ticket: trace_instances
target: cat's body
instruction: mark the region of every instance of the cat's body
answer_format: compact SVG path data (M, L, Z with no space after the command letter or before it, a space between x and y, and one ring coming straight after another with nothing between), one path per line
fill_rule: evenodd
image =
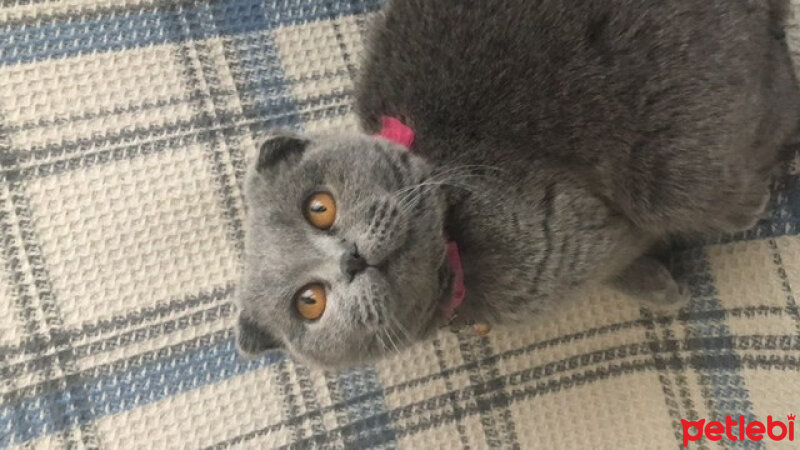
M447 263L443 257L445 234L457 242L461 251L467 295L460 316L491 321L522 320L579 286L609 281L652 302L675 302L682 295L666 269L644 255L653 244L670 236L746 229L757 221L766 204L770 177L779 149L797 128L800 110L797 85L782 32L784 1L708 0L703 2L598 0L573 3L551 0L390 0L371 35L357 94L357 109L367 133L377 132L381 116L397 117L415 130L414 156L396 156L404 150L373 142L378 138L322 136L304 140L299 151L285 152L280 145L264 145L272 163L253 171L248 190L249 217L247 269L243 283L242 315L253 325L239 331L246 338L257 331L305 358L328 364L361 360L382 353L380 346L354 343L372 341L386 329L411 341L428 333L437 323L438 306L448 298ZM355 190L351 207L359 212L363 197L382 199L388 211L400 211L403 232L389 232L393 250L369 250L376 236L337 229L331 239L360 248L368 263L385 273L373 272L358 301L382 309L392 318L358 338L322 318L313 323L277 318L270 295L258 297L283 282L269 273L292 267L280 239L318 239L295 223L277 219L276 206L263 206L287 188L275 179L294 179L310 165L346 170L320 159L342 160L361 154L346 174L320 171L318 182L337 192ZM378 163L387 157L403 159L400 169L387 169ZM413 195L412 212L395 194L405 189ZM367 185L371 176L389 177L394 170L394 183ZM385 261L401 261L407 268L384 268ZM268 345L241 345L245 351L258 351ZM298 154L292 163L273 155ZM342 308L350 301L342 297L335 307ZM329 286L331 294L345 288Z
M520 316L520 305L536 306L536 296L550 297L571 284L602 277L631 262L648 242L675 233L740 230L753 226L768 197L769 173L779 149L798 124L798 95L791 64L781 32L782 1L711 0L702 2L601 0L566 4L560 0L463 1L393 0L374 31L357 96L357 109L367 131L377 131L380 115L402 117L417 133L414 151L437 166L490 165L501 178L496 182L473 177L468 181L479 188L451 208L450 230L464 250L468 292L480 293L492 314Z

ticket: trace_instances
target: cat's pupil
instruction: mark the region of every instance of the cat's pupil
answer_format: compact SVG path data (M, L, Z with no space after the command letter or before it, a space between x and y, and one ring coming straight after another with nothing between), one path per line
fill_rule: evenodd
M300 298L303 302L309 305L312 305L316 303L316 300L312 297L308 296L304 296Z
M315 213L322 213L327 211L327 209L322 203L318 201L314 201L310 206L310 209Z

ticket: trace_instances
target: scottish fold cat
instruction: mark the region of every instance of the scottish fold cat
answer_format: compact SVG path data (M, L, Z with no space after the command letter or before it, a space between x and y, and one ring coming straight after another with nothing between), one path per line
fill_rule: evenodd
M240 351L251 356L273 348L283 348L301 360L321 366L341 366L372 360L424 338L450 321L498 323L524 322L576 289L606 282L655 307L681 305L686 295L664 265L651 255L652 246L674 237L745 230L763 214L778 151L797 129L800 100L783 32L787 3L781 0L578 0L390 0L379 14L369 38L354 101L364 132L299 135L278 132L263 143L246 179L247 220L244 271L238 291L237 341Z

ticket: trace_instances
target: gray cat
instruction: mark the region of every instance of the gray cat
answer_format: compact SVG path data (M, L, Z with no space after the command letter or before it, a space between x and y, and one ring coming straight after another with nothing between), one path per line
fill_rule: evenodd
M481 320L492 324L524 321L579 287L608 282L654 306L681 305L686 295L664 266L649 254L653 246L670 238L748 229L763 215L778 151L792 136L800 119L800 99L782 29L787 3L782 0L580 0L390 0L381 13L370 38L355 100L365 133L298 136L281 132L264 143L246 181L247 218L245 271L238 291L240 315L236 336L241 353L252 355L280 347L303 361L325 366L342 366L375 359L426 337L453 318L446 311L462 277L467 296L454 312L459 321ZM375 135L386 116L404 124L416 134L410 149ZM447 243L456 242L459 251L454 261Z

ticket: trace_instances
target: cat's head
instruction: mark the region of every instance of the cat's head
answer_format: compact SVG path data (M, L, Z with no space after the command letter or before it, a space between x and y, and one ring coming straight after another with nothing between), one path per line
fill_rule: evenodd
M237 292L240 314L237 327L237 342L240 352L251 356L273 348L284 349L302 361L324 366L342 366L371 360L402 347L431 332L440 317L440 306L449 299L453 275L446 260L446 242L444 234L445 196L437 184L428 182L432 167L406 149L383 139L359 134L304 136L281 133L266 140L248 174L245 189L247 212L244 273Z

